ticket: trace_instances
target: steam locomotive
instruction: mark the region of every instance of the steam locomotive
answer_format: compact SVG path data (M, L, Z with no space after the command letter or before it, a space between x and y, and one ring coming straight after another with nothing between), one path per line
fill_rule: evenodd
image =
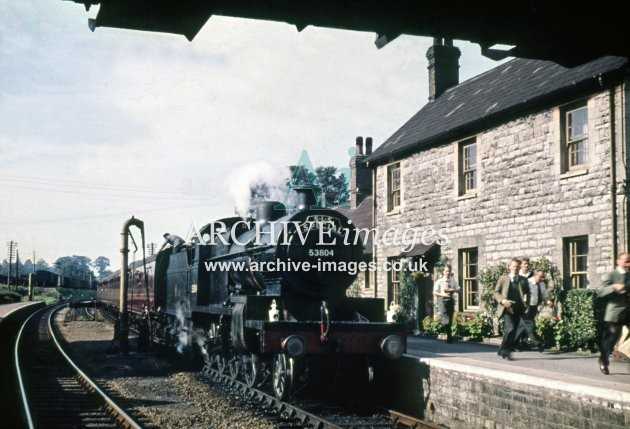
M281 203L266 201L257 206L255 220L236 217L220 219L201 228L194 243L177 248L167 248L143 263L137 261L129 265L128 306L132 325L150 324L153 339L170 346L194 351L204 358L206 365L245 382L250 386L270 388L277 398L284 399L316 380L320 382L326 379L368 383L376 371L389 360L397 359L407 350L405 325L385 322L385 307L382 299L347 297L346 290L358 276L353 268L362 260L362 245L350 220L338 211L314 207L306 196L298 204L298 210L289 211ZM104 280L97 289L100 300L114 308L118 305L119 273Z

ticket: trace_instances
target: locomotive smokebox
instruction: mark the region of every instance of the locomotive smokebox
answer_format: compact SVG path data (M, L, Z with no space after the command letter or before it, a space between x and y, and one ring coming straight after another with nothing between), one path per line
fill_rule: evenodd
M269 222L274 221L283 217L287 215L286 207L282 203L275 201L265 201L259 203L256 208L256 221L261 224Z

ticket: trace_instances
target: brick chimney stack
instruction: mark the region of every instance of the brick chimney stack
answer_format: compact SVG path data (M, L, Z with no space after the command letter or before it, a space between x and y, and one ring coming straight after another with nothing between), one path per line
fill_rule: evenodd
M354 209L367 197L372 194L372 170L367 166L366 157L372 153L372 138L368 136L365 140L365 153L363 149L364 137L357 137L355 145L356 151L355 156L351 158L350 163L351 174L350 185L350 208Z
M428 69L429 71L429 100L433 101L448 89L459 84L459 65L458 61L461 54L460 50L452 44L452 39L434 38L433 45L427 51L426 56L429 61Z

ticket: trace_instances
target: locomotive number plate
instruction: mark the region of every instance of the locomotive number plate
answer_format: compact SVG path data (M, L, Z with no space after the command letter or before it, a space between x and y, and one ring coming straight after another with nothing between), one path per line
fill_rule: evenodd
M332 249L322 249L316 248L318 249L309 249L309 253L308 251L309 256L314 257L323 257L334 256L334 250Z

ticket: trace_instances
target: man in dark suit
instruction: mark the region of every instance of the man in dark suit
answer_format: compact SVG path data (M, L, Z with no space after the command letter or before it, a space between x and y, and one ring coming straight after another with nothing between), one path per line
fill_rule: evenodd
M497 282L494 294L494 299L498 302L497 317L504 319L504 332L503 339L498 354L505 359L511 360L511 352L514 347L516 338L515 337L522 316L526 310L529 299L529 293L528 280L518 274L520 265L519 259L512 259L509 265L509 274L501 276Z
M616 263L618 267L604 276L602 280L602 285L598 290L598 297L605 299L605 307L602 330L599 335L599 339L600 357L598 362L600 371L605 374L609 374L609 357L615 344L618 340L624 325L630 327L630 303L629 299L630 289L630 254L623 253L618 256Z

